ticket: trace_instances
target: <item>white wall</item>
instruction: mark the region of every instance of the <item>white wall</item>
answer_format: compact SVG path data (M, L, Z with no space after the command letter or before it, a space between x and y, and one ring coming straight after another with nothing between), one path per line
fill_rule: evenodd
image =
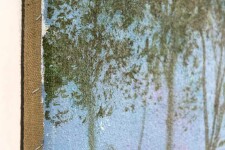
M0 0L0 146L2 150L19 150L20 148L20 90L20 78L21 80L20 71L20 66L21 44L21 0Z

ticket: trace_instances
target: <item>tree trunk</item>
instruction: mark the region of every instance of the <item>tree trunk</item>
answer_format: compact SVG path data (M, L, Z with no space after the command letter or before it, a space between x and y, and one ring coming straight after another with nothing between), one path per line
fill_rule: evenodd
M173 143L173 139L174 123L174 81L173 83L174 79L175 63L176 62L174 62L176 58L172 57L174 58L171 58L167 72L166 71L167 76L166 78L167 82L168 94L168 101L167 118L166 122L167 130L167 142L166 149L168 150L172 150Z
M89 149L91 150L95 150L95 145L96 147L95 140L95 116L94 101L93 96L91 91L88 95L89 95L88 98L88 139Z
M146 100L145 99L143 109L142 124L141 130L140 137L138 145L138 150L141 150L141 148L143 140L145 127L146 118L147 108Z
M219 105L218 108L218 112L219 110L218 114L219 112L217 119L216 119L217 121L212 123L215 123L213 124L214 128L213 129L215 134L212 135L211 139L212 143L211 141L210 146L212 149L213 150L215 150L217 146L219 139L220 132L223 120L225 109L225 100L222 105L221 105L219 109ZM225 68L224 70L220 81L218 92L218 100L220 97L220 95L224 80L225 74ZM218 102L219 104L218 105L220 104L219 99Z
M204 119L205 135L205 149L208 150L209 148L209 133L208 118L207 100L207 96L206 83L206 55L205 42L204 38L202 34L202 31L200 31L201 38L202 42L203 56L203 64L202 79L203 96L203 107Z
M88 140L90 150L95 150L95 115L94 115L95 113L93 104L91 104L93 103L89 104L88 109L88 139L89 141Z
M167 130L167 150L172 150L173 140L173 134L174 118L174 97L173 88L173 84L169 84L168 89L169 90L168 93L168 103L167 118L166 122Z

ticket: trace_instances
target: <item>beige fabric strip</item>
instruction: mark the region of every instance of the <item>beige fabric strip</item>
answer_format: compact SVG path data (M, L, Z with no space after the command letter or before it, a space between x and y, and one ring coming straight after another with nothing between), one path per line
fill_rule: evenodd
M23 0L23 15L24 19L23 26L23 35L24 35L23 39L24 55L24 83L23 82L24 90L23 88L24 93L23 104L24 102L23 117L23 124L22 130L23 128L22 134L23 132L22 138L23 136L22 142L23 146L20 146L25 150L33 150L42 148L43 140L43 121L44 117L43 112L43 106L41 102L41 22L41 17L40 19L41 11L41 0Z

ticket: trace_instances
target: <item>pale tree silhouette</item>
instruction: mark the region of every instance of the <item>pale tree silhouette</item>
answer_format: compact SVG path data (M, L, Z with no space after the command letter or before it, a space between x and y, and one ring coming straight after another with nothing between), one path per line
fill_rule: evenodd
M166 150L173 150L174 122L177 116L176 106L184 113L188 112L192 113L199 107L195 105L197 98L196 93L200 91L202 86L204 120L205 132L205 149L210 150L214 150L218 145L222 146L225 142L220 137L225 109L225 103L222 94L224 90L224 16L224 3L220 0L213 0L209 1L203 0L196 1L192 0L185 0L163 1L155 0L151 1L139 0L97 0L91 1L85 0L79 1L63 0L48 0L48 21L50 25L43 39L45 73L44 74L44 84L46 95L45 102L46 110L45 115L47 120L57 126L72 120L73 116L69 114L70 109L76 106L88 112L84 116L80 117L84 123L87 122L88 126L88 136L89 148L92 150L96 149L95 130L95 121L100 117L110 116L113 113L114 105L112 101L113 91L118 88L127 99L136 99L141 97L143 109L143 113L141 122L140 136L138 140L138 149L141 150L145 129L148 102L151 98L151 94L149 94L149 89L152 85L156 91L164 86L168 92L167 98L166 141ZM213 39L217 40L214 44L216 68L216 85L214 103L215 103L211 135L209 130L210 126L208 117L208 113L207 80L206 72L207 64L207 52L206 41L208 35ZM185 109L175 100L175 83L177 66L182 64L182 67L190 67L190 57L193 56L193 76L198 76L199 81L187 83L184 88L183 92L187 101L184 102ZM52 115L50 106L57 107L55 101L56 97L72 99L72 106L63 110L59 109ZM71 93L69 95L64 88L72 82L77 89ZM202 49L202 58L198 58L194 52L199 50L200 46ZM147 63L148 71L140 71L143 66L142 62ZM220 36L215 35L212 21L220 34ZM134 110L135 106L131 106L125 107L125 111ZM132 30L132 35L138 38L129 37L131 26L135 26ZM199 61L202 61L202 70L199 71ZM214 19L210 21L209 14L213 14ZM140 38L145 45L138 44ZM196 45L200 38L201 46ZM185 119L186 114L182 114ZM113 150L113 146L109 146ZM150 19L147 21L143 19Z
M224 56L225 49L224 51L225 25L224 18L225 12L224 10L225 6L224 1L218 0L212 0L211 15L211 23L213 27L208 31L209 33L210 39L212 40L213 50L215 65L215 81L214 100L213 117L211 133L209 137L209 142L208 149L211 150L215 150L219 145L220 147L224 145L224 143L220 136L221 129L223 121L225 101L224 100L224 93L223 95L225 80L225 54ZM204 42L204 38L202 35L202 39Z
M106 107L100 106L96 109L97 102L98 100L93 92L98 88L97 83L100 76L104 74L105 81L111 79L110 76L115 73L115 70L121 70L120 68L125 66L127 60L131 55L132 45L129 38L125 38L121 40L116 39L117 32L116 29L121 29L126 30L129 25L134 21L134 18L142 18L142 10L144 6L144 2L139 2L134 0L130 1L125 0L115 1L110 0L108 1L100 0L90 1L57 1L49 0L48 5L48 17L50 24L49 28L43 39L45 73L44 74L44 84L46 95L45 101L46 109L45 115L47 120L48 120L57 126L72 119L73 116L65 117L69 110L58 111L55 116L50 116L49 104L58 96L57 92L61 91L62 95L67 96L65 91L59 89L66 85L71 81L75 83L79 91L73 93L72 96L74 99L74 104L87 110L87 117L85 117L84 122L87 120L88 124L88 134L89 146L91 150L94 150L96 146L95 137L95 123L96 117L102 117L105 115L110 115L112 112L112 107ZM108 67L108 69L103 69L105 64L109 64L114 61L114 66ZM105 99L110 98L112 93L108 92L104 92Z
M150 73L154 75L156 83L160 83L161 77L165 77L168 93L167 108L168 106L166 123L167 129L167 150L171 150L173 147L174 121L175 109L174 102L175 104L174 95L174 81L176 66L178 62L178 58L182 56L185 60L192 55L192 50L196 47L193 43L192 32L196 23L198 19L201 19L199 15L200 12L195 12L205 3L202 1L188 1L184 0L182 1L152 1L150 7L151 5L151 13L154 17L155 22L157 22L159 30L153 37L153 41L148 50L143 52L144 54L148 56L149 69ZM200 26L205 24L204 23L203 22L196 24Z

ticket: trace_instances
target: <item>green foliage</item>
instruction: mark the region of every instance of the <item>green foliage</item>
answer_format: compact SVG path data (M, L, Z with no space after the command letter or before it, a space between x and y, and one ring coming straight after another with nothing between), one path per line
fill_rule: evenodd
M63 0L48 0L47 16L51 23L49 28L43 39L45 73L44 74L44 85L46 94L45 104L47 109L45 113L45 118L57 126L72 119L72 116L65 117L69 111L67 110L58 110L54 116L51 115L49 109L51 103L56 107L60 104L54 102L54 99L60 94L63 99L67 99L71 96L74 101L73 104L90 112L84 118L80 116L84 124L89 118L89 123L95 119L111 115L114 109L113 102L113 91L116 89L121 91L126 99L136 99L141 97L144 107L152 97L148 92L152 85L157 92L163 86L168 88L168 111L170 106L172 111L168 116L167 120L172 119L168 124L172 126L174 120L186 117L190 113L194 114L188 119L189 123L193 122L196 118L195 114L201 107L196 105L198 100L197 95L201 88L201 67L200 63L201 59L196 53L200 48L197 43L200 36L209 38L213 41L214 49L218 47L223 47L225 31L224 14L224 3L220 0L213 0L209 1L201 0L176 0L172 1L156 0L149 1L141 0ZM176 69L179 65L185 68L193 69L190 76L197 76L199 81L193 81L188 78L186 84L182 89L182 100L176 103L178 109L175 110L175 100L174 85L176 77ZM136 26L132 30L133 36L145 36L142 42L144 46L138 45L136 50L134 47L138 39L126 36L119 36L130 31L130 27L135 24ZM72 81L78 86L78 90L69 95L60 88ZM135 104L130 104L124 108L125 113L129 111L135 112ZM142 71L143 64L139 62L147 63L147 70ZM215 32L220 35L214 35L214 24L218 28ZM220 62L216 53L215 54L216 63ZM221 141L218 146L223 146L225 141ZM99 81L103 87L98 87ZM151 20L148 22L142 18ZM183 131L187 131L186 125Z
M48 108L53 99L57 96L56 91L61 87L71 81L73 81L77 86L81 94L72 93L75 100L75 104L87 109L92 102L95 106L97 99L93 97L93 91L97 88L96 85L102 72L105 72L104 79L104 83L110 83L111 75L127 65L127 60L132 54L132 45L130 39L126 38L122 40L117 40L114 34L117 29L126 30L130 24L135 20L133 19L142 17L142 9L144 8L144 4L134 0L132 1L103 1L105 0L99 1L57 1L51 0L48 4L49 12L49 19L53 19L53 14L56 15L56 20L53 20L43 39L45 75L44 75L45 83L45 90L47 94L45 101L46 107ZM112 114L112 107L106 106L99 106L96 111L96 117L102 117ZM122 18L122 21L109 21L114 18L116 13L119 13ZM112 98L112 92L105 92L105 100ZM98 22L100 16L105 16L109 20L104 22ZM112 63L112 62L116 63L106 70L103 70L104 65ZM115 31L107 31L108 26L112 26ZM130 9L127 9L127 5L129 5ZM115 83L110 85L112 86L116 85ZM75 12L78 14L71 14Z

